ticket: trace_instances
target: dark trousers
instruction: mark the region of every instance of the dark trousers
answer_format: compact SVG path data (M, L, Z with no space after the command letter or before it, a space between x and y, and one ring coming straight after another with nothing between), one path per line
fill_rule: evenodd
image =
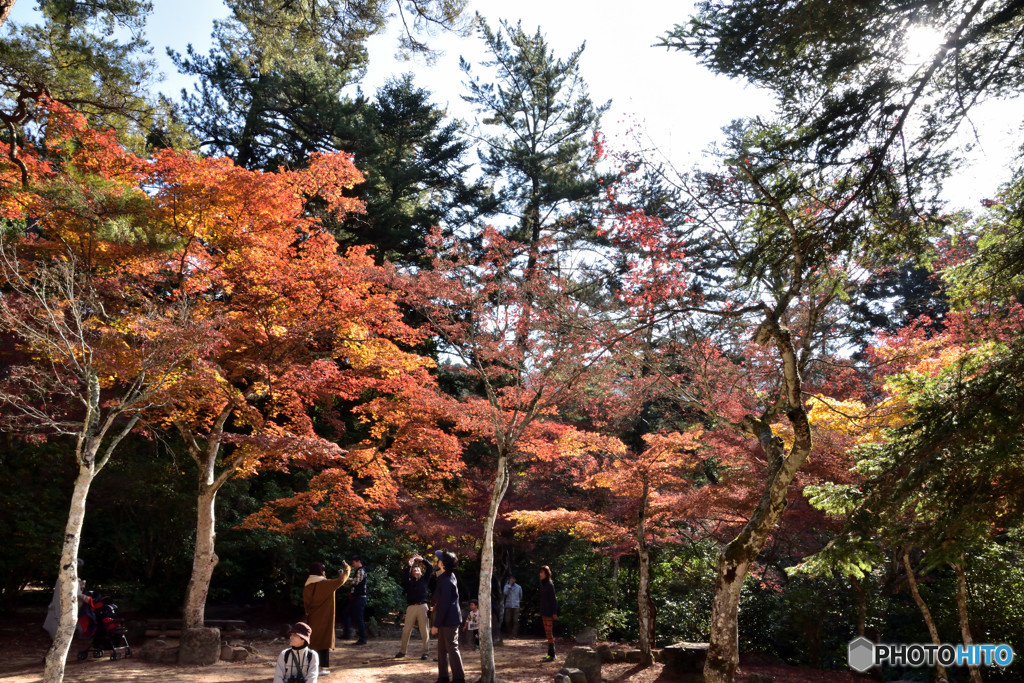
M324 649L322 650L316 650L319 660L319 665L321 669L328 668L330 665L329 661L330 655L330 649Z
M349 631L349 618L352 624L357 630L360 641L365 641L367 637L367 633L364 618L364 614L367 601L367 596L350 597L348 619L347 617L345 631Z
M449 681L448 673L449 665L451 669L451 681L460 683L465 681L465 675L458 645L459 626L443 626L438 628L438 659L439 681Z

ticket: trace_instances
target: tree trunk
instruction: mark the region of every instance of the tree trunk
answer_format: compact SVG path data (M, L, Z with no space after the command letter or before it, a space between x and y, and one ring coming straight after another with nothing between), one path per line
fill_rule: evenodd
M43 679L44 683L60 683L63 679L66 660L74 637L76 622L78 618L78 582L77 565L81 534L84 523L87 496L95 474L95 453L99 444L90 446L84 457L79 457L79 470L75 480L61 553L58 589L60 596L61 612L56 636L46 656Z
M909 554L909 550L904 550L902 558L912 595L925 621L933 643L937 645L941 644L941 642L936 625L928 607L923 600L919 592L915 576L910 563ZM943 665L936 661L937 679L941 682L948 681L948 675Z
M478 589L480 618L479 623L480 655L481 676L480 683L496 683L496 674L491 626L492 622L491 607L491 592L494 554L493 545L493 531L499 507L508 486L508 459L504 453L499 453L496 477L487 516L485 522L481 553L481 564Z
M0 0L0 27L6 22L10 15L17 0Z
M970 646L974 644L973 637L970 629L968 613L966 577L963 566L963 555L960 563L951 563L957 577L957 606L962 639L965 646ZM982 683L983 679L978 665L968 665L971 683Z
M786 506L788 487L809 451L809 428L805 444L795 443L788 458L784 457L782 440L772 435L769 425L761 423L757 427L760 440L770 462L768 481L758 506L740 534L722 550L719 559L710 630L710 642L704 670L705 683L730 683L734 680L739 659L738 642L738 607L742 585L751 564L759 553Z
M217 489L212 482L201 482L197 506L197 519L195 548L192 572L186 593L183 614L183 628L203 628L205 619L205 607L212 575L219 559L215 552L215 504Z
M768 464L765 488L757 507L739 535L724 548L720 555L711 617L709 649L704 669L705 683L733 683L738 665L738 606L742 584L751 564L760 552L786 506L788 488L812 448L811 430L803 400L798 359L790 331L768 316L755 333L754 342L760 345L775 344L782 361L783 387L787 418L793 428L793 442L787 457L783 441L772 432L769 418L747 415L737 426L743 431L756 437L767 459Z
M647 501L649 494L649 487L648 482L644 481L642 494L639 502L638 519L636 530L636 537L639 565L638 610L639 626L639 647L643 666L653 666L653 656L652 649L655 636L655 621L654 606L651 597L649 549L646 540L646 532L645 528Z

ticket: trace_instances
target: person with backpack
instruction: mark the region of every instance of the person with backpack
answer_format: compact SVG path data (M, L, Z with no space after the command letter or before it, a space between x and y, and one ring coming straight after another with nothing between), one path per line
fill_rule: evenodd
M327 579L323 562L313 562L310 567L310 574L305 583L303 591L303 599L307 623L310 625L312 635L306 640L316 652L322 669L319 673L323 675L329 675L330 657L330 649L335 646L335 592L348 581L351 569L343 560L343 569L339 570L339 576L335 579Z
M312 631L309 625L300 621L289 629L290 646L281 652L277 660L273 683L317 683L319 675L319 658L317 652L309 646Z

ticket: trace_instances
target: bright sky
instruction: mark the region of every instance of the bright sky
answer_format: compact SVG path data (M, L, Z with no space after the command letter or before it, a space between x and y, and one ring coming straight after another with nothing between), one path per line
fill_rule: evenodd
M520 20L529 32L540 26L556 55L565 56L585 41L581 69L595 103L613 102L602 127L613 145L631 128L636 128L681 170L698 162L701 152L719 137L720 128L736 118L771 114L772 102L766 94L732 80L710 74L685 54L651 46L676 23L684 23L692 10L693 2L639 2L634 5L610 0L470 0L469 12L479 12L495 27L499 19ZM370 94L390 76L413 71L416 84L433 92L435 102L448 106L449 114L472 122L475 114L461 98L463 75L458 66L460 54L475 65L486 59L482 40L476 35L464 39L442 33L431 42L446 53L431 67L418 61L406 62L394 58L396 41L393 33L375 38L370 42L371 64L362 89ZM970 167L950 185L947 195L952 204L972 208L993 193L992 188L1009 177L1007 166L1016 150L1006 141L1020 135L1019 102L982 107L973 118L978 136ZM153 0L154 10L148 25L148 36L165 77L159 89L175 97L189 81L176 73L165 53L166 46L182 52L189 42L202 52L208 51L213 20L228 13L220 0ZM10 20L20 22L35 20L35 1L18 0ZM965 141L973 141L974 131L965 131Z

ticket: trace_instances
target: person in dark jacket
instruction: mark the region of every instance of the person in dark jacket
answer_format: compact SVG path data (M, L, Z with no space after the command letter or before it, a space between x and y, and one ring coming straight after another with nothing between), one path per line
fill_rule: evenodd
M394 656L398 658L404 657L407 652L412 629L415 625L419 631L423 644L421 659L425 660L429 659L429 639L430 635L428 611L428 605L430 597L430 583L433 573L433 567L430 562L418 554L408 559L408 567L404 569L403 584L406 593L407 607L402 635L400 651ZM415 564L420 561L425 567L425 571Z
M541 567L539 571L540 585L540 611L548 646L548 652L543 661L553 661L555 657L555 651L553 631L554 620L558 618L559 610L550 568L546 565Z
M462 619L457 582L454 571L457 565L457 558L453 553L445 551L438 555L439 570L433 595L435 606L434 622L431 633L438 636L438 663L439 677L436 683L465 683L465 675L458 645L458 632ZM448 673L449 664L451 668L451 680Z
M349 579L348 583L352 585L349 595L349 603L345 623L345 634L350 633L350 623L358 630L358 640L353 645L367 645L367 632L364 617L365 610L368 598L367 585L367 573L359 556L352 557L352 567L354 571Z

